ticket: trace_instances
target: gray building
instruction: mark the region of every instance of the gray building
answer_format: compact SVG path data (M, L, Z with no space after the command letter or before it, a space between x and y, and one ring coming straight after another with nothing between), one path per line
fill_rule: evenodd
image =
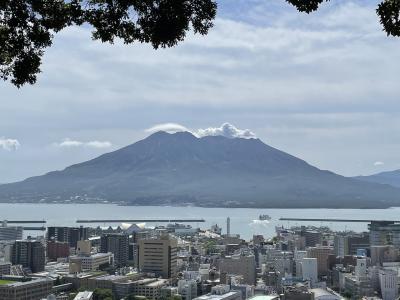
M100 252L104 253L108 253L110 252L114 254L114 264L118 267L128 266L129 254L129 235L122 233L108 233L101 236L100 248Z
M22 282L22 278L14 277L5 277L3 283L4 284L0 284L0 300L37 300L44 299L51 293L53 285L53 280L49 279L33 279L26 281L26 277Z
M22 239L23 235L23 227L17 226L8 226L6 221L3 221L0 227L0 241L3 240L9 240L11 241L18 240Z
M256 264L254 255L247 255L249 256L241 255L236 255L232 256L228 256L220 260L219 265L220 273L224 273L228 275L241 275L243 278L243 283L251 285L255 285L256 281Z
M31 240L23 240L15 241L12 247L11 262L15 265L21 265L25 268L29 268L33 273L40 272L44 271L45 263L45 248L43 244L39 241L35 240Z

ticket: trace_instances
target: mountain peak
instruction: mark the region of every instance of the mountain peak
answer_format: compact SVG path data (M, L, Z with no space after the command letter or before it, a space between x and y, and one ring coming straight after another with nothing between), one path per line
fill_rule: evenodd
M399 205L400 189L384 185L365 182L337 175L311 166L302 160L267 145L254 137L246 138L242 135L222 135L218 129L201 138L188 131L170 133L159 130L143 140L85 162L71 166L61 171L31 178L22 182L0 185L0 201L31 202L40 201L45 202L64 201L72 199L96 199L100 201L106 200L121 204L136 205L188 205L230 207L292 207L373 208L379 208Z

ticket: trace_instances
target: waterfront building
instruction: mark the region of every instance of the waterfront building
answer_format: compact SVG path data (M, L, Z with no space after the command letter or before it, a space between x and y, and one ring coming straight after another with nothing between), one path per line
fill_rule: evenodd
M392 245L397 248L400 248L400 223L396 223L391 221L372 221L368 226L370 233L370 246Z
M87 240L89 237L89 228L85 227L62 227L58 226L54 227L55 226L51 227L47 227L47 240L50 241L56 241L61 242L68 243L71 248L76 248L78 240Z
M5 241L10 240L8 241L21 240L23 237L23 227L19 226L9 226L7 225L7 221L3 221L0 227L0 241Z

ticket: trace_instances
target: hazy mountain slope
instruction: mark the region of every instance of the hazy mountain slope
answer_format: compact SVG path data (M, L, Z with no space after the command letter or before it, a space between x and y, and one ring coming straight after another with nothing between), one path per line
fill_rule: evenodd
M101 156L89 161L71 166L61 171L51 172L43 176L33 177L20 182L0 186L0 201L43 201L48 202L58 199L62 200L77 196L93 197L126 204L167 204L171 205L188 204L207 206L270 207L384 207L400 205L400 189L384 185L366 182L337 175L331 172L320 170L295 157L266 145L257 139L229 139L222 136L198 138L186 132L172 134L158 132L143 140L121 149Z
M382 172L368 176L360 176L354 178L364 181L378 183L391 185L395 187L400 187L400 170L395 170L393 171Z

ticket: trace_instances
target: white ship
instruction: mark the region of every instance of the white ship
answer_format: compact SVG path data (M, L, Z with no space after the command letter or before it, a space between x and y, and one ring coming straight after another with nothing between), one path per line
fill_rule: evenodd
M259 220L263 221L268 220L268 221L272 219L269 215L265 214L261 214L259 217Z

